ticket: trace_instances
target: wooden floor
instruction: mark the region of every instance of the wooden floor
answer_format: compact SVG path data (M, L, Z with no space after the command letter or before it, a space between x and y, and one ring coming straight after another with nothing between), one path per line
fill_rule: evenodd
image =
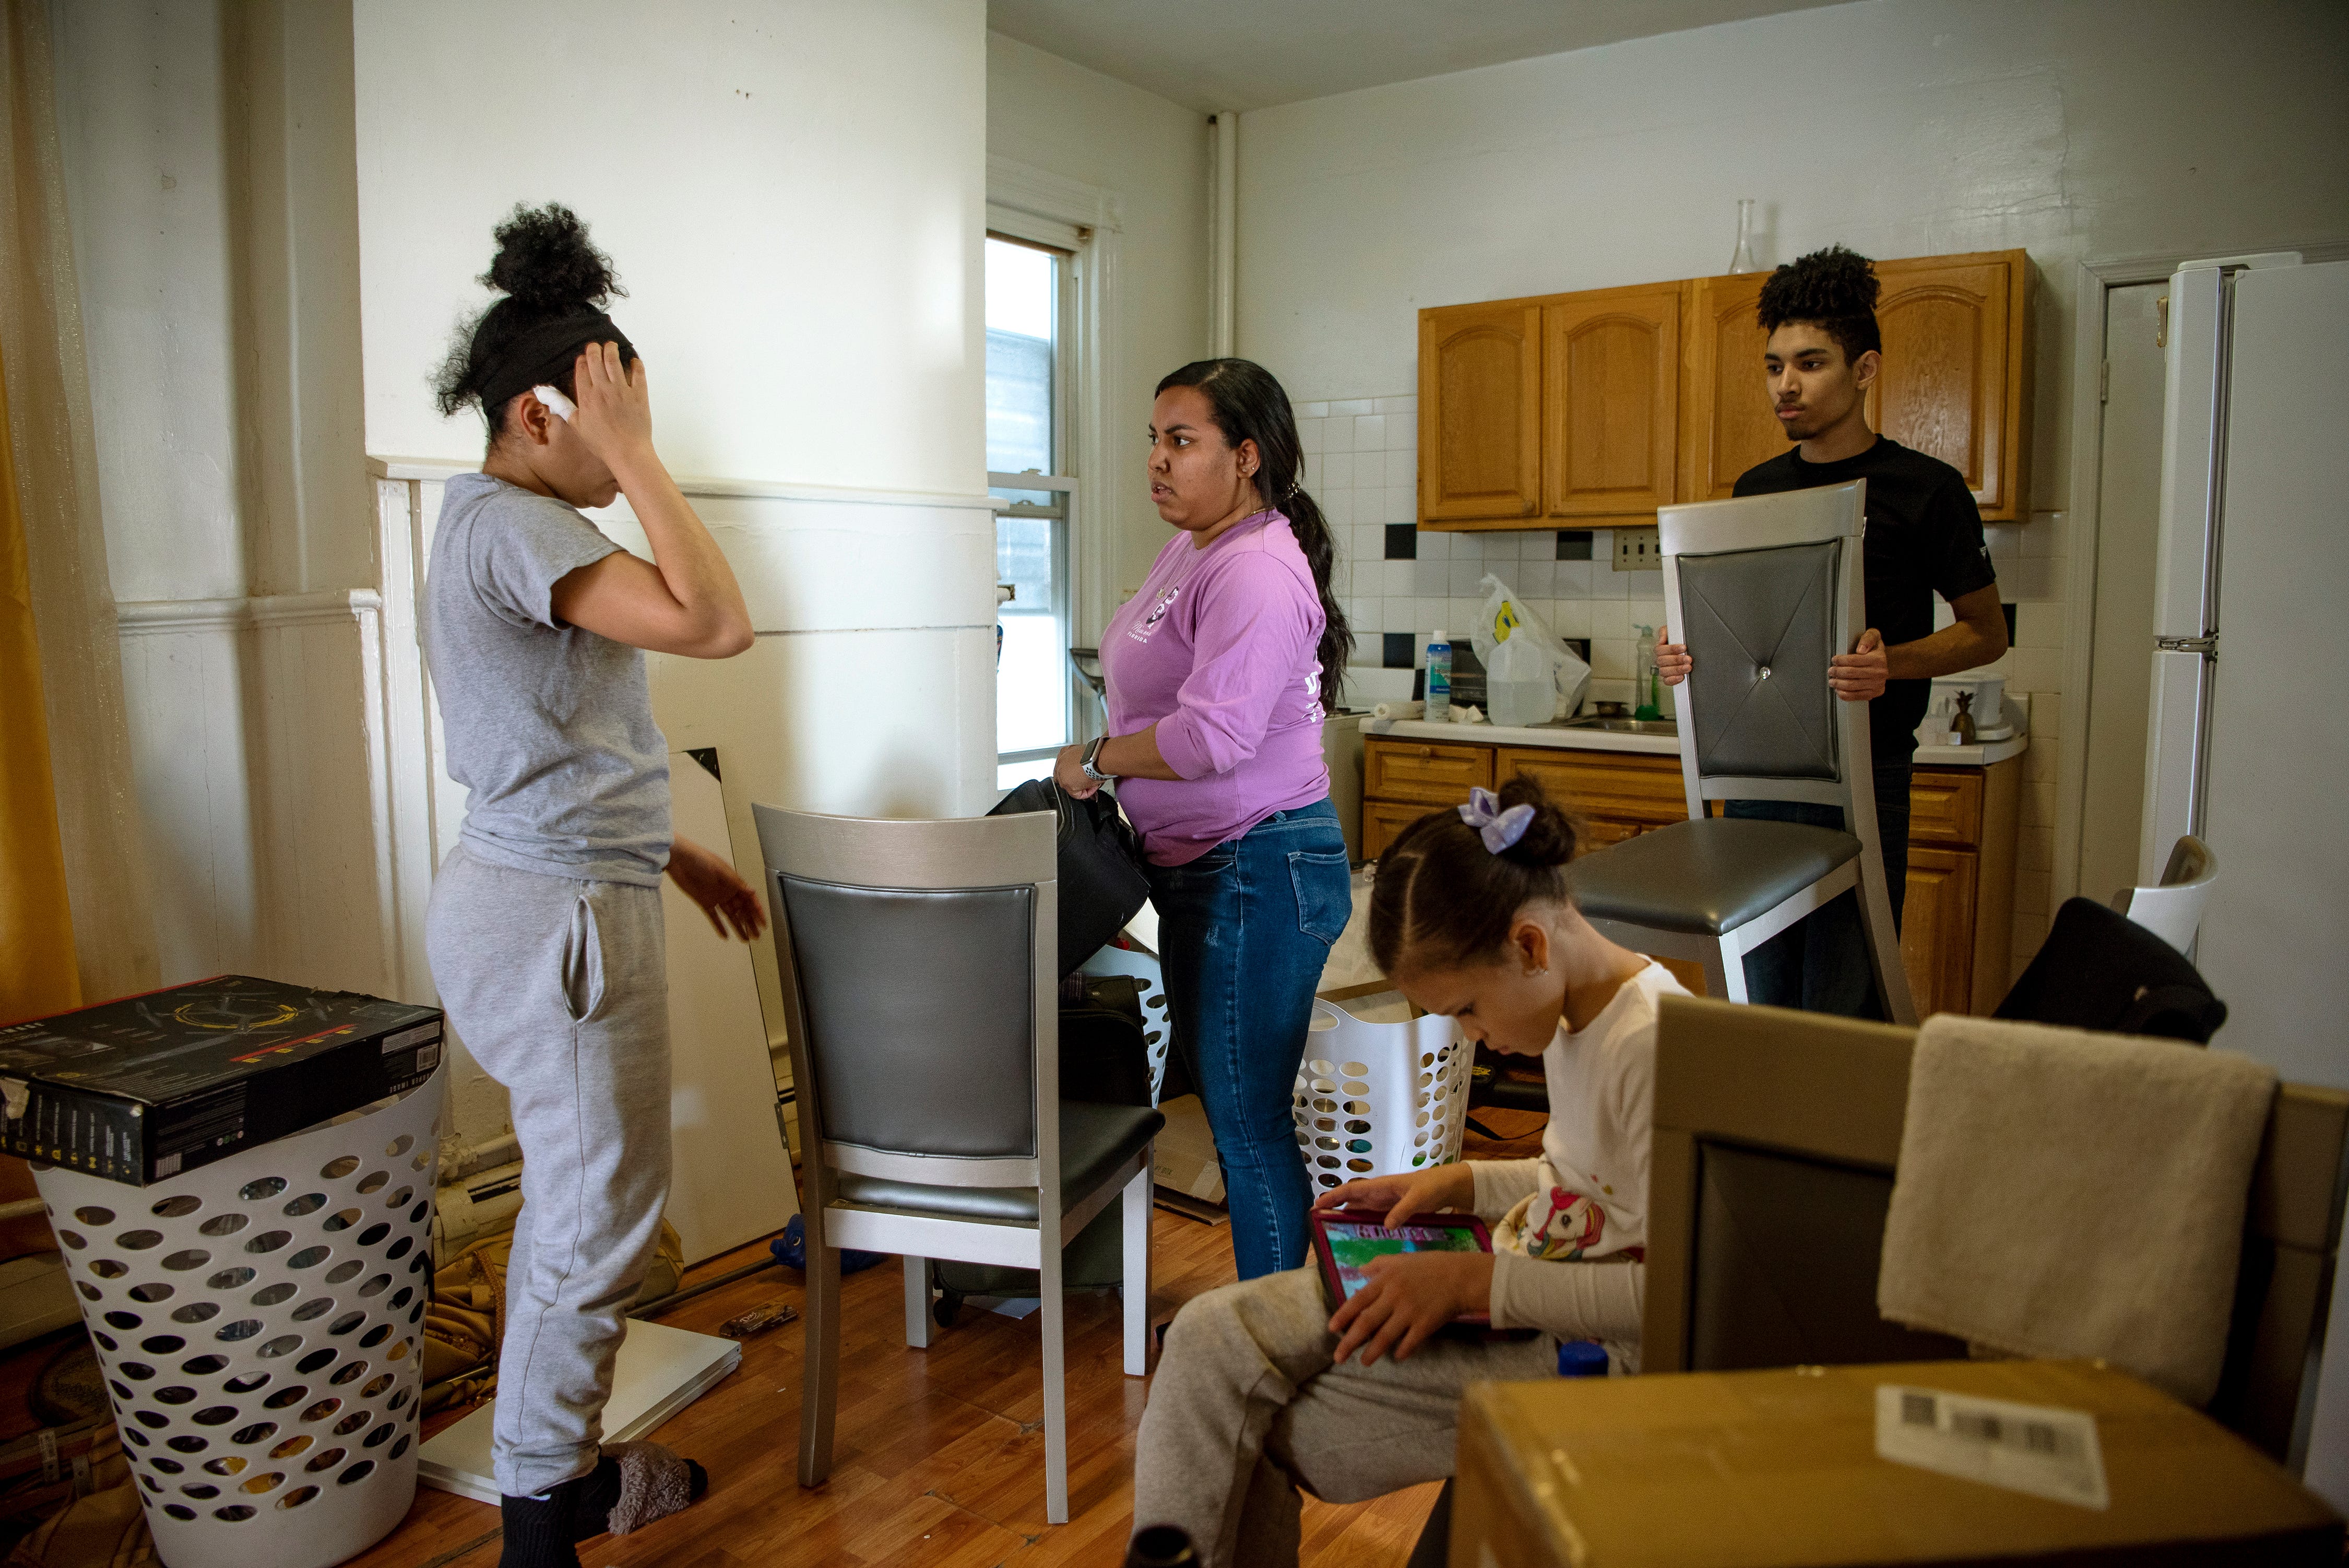
M625 1539L600 1537L581 1549L585 1568L759 1568L823 1564L971 1568L1120 1563L1132 1522L1133 1449L1148 1383L1122 1375L1119 1303L1112 1296L1071 1295L1067 1311L1071 1522L1053 1528L1044 1519L1039 1322L968 1309L924 1352L904 1346L901 1268L893 1259L843 1281L844 1334L833 1475L823 1489L802 1490L795 1477L802 1326L795 1323L744 1342L741 1369L661 1429L657 1437L709 1470L711 1492L691 1509ZM1434 1484L1345 1508L1306 1500L1302 1563L1313 1568L1404 1563L1435 1497ZM356 1568L494 1568L501 1545L496 1509L427 1489L398 1532L355 1563ZM1161 1322L1192 1296L1235 1277L1227 1231L1160 1210L1155 1222L1152 1318ZM750 1307L780 1299L801 1304L800 1274L774 1268L683 1304L662 1321L705 1333ZM1534 1151L1541 1118L1502 1111L1477 1112L1506 1142L1471 1139L1472 1153L1507 1156ZM756 1246L692 1270L687 1284L763 1256Z

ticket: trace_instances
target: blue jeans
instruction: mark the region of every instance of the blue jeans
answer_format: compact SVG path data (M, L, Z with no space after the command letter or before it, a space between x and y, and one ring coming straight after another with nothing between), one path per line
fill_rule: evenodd
M1314 993L1329 951L1350 918L1350 879L1344 839L1329 800L1278 814L1182 867L1149 867L1175 1048L1197 1085L1224 1174L1238 1278L1246 1280L1299 1266L1306 1258L1311 1192L1291 1113L1295 1079L1304 1054Z
M1857 903L1857 890L1847 892L1744 956L1749 1002L1870 1019L1885 1018ZM1878 836L1896 933L1903 910L1909 843L1911 765L1905 762L1875 766L1874 783ZM1726 816L1790 821L1840 830L1847 826L1839 808L1796 802L1730 800L1723 809Z

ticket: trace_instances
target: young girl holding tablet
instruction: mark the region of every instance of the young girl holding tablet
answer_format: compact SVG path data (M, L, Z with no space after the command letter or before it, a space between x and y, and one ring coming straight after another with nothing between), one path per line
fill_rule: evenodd
M1560 1340L1599 1339L1625 1369L1637 1369L1657 998L1682 989L1662 967L1603 938L1572 905L1563 870L1577 848L1572 823L1522 775L1494 797L1480 789L1470 805L1421 818L1381 858L1371 904L1370 945L1380 968L1422 1009L1456 1018L1464 1037L1504 1052L1543 1057L1552 1110L1539 1158L1444 1165L1401 1176L1358 1179L1324 1194L1318 1206L1379 1209L1391 1227L1444 1209L1470 1210L1493 1226L1493 1253L1414 1252L1371 1259L1368 1282L1332 1314L1319 1270L1309 1265L1212 1291L1188 1303L1173 1321L1138 1439L1135 1522L1184 1526L1206 1565L1295 1563L1299 1538L1299 1484L1327 1501L1347 1503L1452 1474L1457 1404L1468 1382L1553 1376ZM1454 1319L1483 1313L1495 1329L1534 1329L1531 1337L1495 1343L1433 1336Z
M447 482L424 593L423 639L446 733L449 772L470 790L461 838L437 872L428 918L429 961L452 1029L510 1096L525 1196L512 1246L493 1448L505 1529L501 1568L576 1568L575 1540L632 1528L683 1507L707 1485L700 1468L652 1443L598 1444L623 1320L655 1247L669 1178L669 1062L660 879L665 872L725 932L752 940L765 924L758 897L719 855L671 834L666 741L652 717L642 650L719 659L750 647L752 629L730 567L654 452L646 367L601 306L617 282L573 213L554 205L516 212L496 233L500 252L483 281L506 294L461 331L436 385L442 413L478 406L490 433L482 470ZM582 514L625 493L651 545L650 562L623 552Z

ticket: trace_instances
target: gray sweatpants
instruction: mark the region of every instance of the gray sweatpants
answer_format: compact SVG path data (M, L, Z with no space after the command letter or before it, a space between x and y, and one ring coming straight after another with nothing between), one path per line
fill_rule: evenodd
M1421 1346L1407 1361L1332 1364L1336 1342L1318 1272L1310 1265L1218 1288L1186 1303L1170 1326L1136 1442L1135 1524L1174 1523L1189 1532L1204 1568L1295 1568L1300 1544L1300 1485L1330 1503L1358 1501L1453 1473L1458 1403L1473 1381L1530 1379L1556 1375L1557 1340L1548 1335L1487 1345L1437 1338Z
M523 1158L523 1194L509 1271L493 1438L496 1480L505 1495L532 1496L595 1468L625 1314L653 1255L670 1178L669 1059L663 913L659 888L534 874L482 862L459 846L444 861L433 883L427 930L430 967L452 1030L492 1078L507 1088Z

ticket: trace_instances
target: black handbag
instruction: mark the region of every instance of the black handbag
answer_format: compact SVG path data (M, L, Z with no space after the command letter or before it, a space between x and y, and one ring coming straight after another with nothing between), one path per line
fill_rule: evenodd
M1118 934L1145 903L1149 891L1138 837L1120 813L1113 795L1106 787L1083 800L1071 797L1050 778L1027 780L1010 791L988 815L1056 812L1059 919L1058 956L1060 975L1065 977Z
M2207 1045L2227 1018L2226 1005L2213 995L2194 965L2159 936L2093 900L2075 897L2062 904L2043 945L1996 1010L1994 1017Z

